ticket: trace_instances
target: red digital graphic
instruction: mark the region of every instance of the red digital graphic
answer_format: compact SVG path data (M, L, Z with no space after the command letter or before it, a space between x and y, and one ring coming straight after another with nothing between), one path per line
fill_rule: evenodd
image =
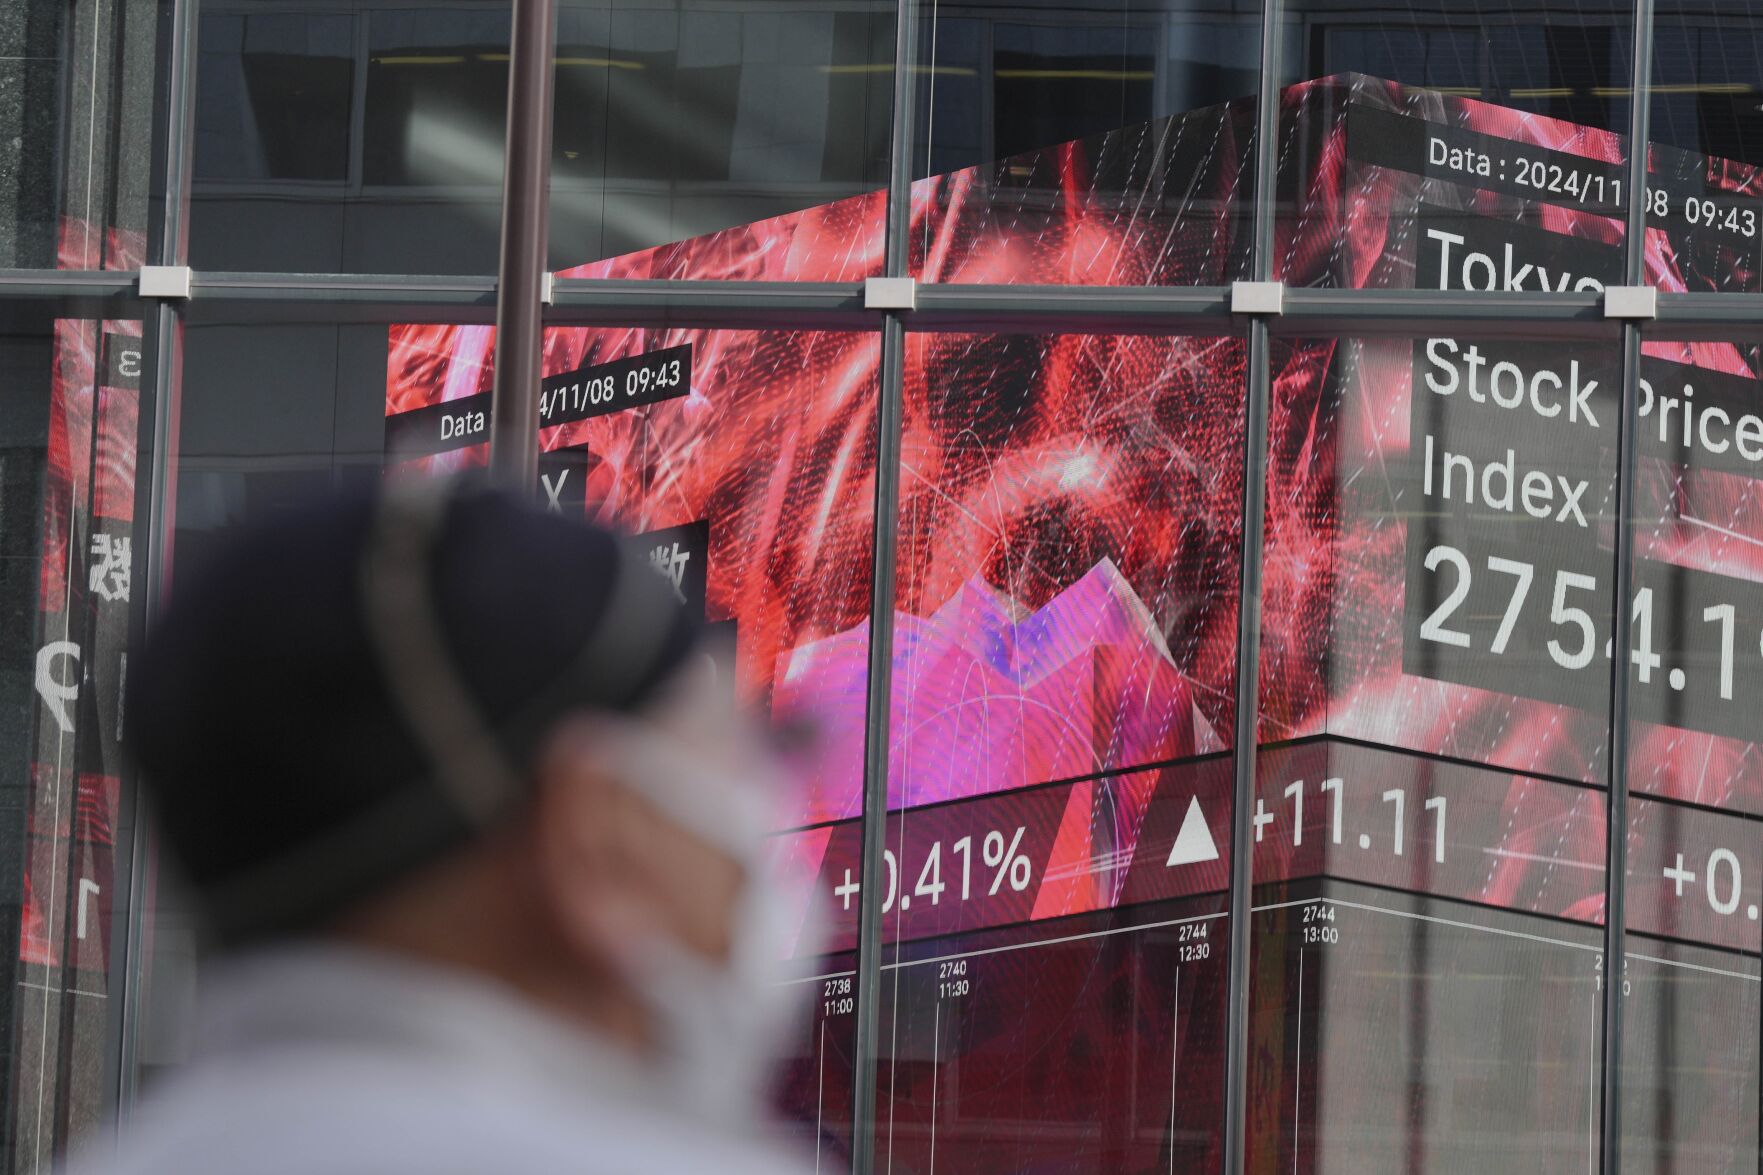
M905 365L887 823L882 836L884 1038L877 1136L905 1168L1159 1170L1217 1163L1240 573L1245 350L1240 338L909 333ZM1614 344L1487 340L1441 325L1436 338L1287 338L1275 342L1267 466L1258 776L1248 823L1261 920L1253 957L1283 1001L1346 1008L1414 998L1391 978L1468 958L1568 993L1534 1047L1570 1059L1576 1079L1530 1102L1547 1169L1584 1169L1595 1107L1596 945L1606 906L1605 838L1619 354ZM879 345L875 334L627 328L547 330L542 447L576 462L540 472L555 500L639 532L666 531L671 570L692 566L681 526L705 528L705 616L733 627L741 689L782 721L811 720L822 743L778 853L800 896L830 913L830 953L787 1077L791 1112L835 1153L847 1138L860 858ZM1629 921L1645 960L1743 979L1763 937L1763 871L1743 848L1763 807L1763 758L1749 729L1763 678L1763 424L1754 346L1650 342L1644 348L1633 626ZM1612 133L1347 74L1284 91L1276 275L1292 286L1589 291L1620 279L1625 143ZM911 267L922 282L1220 285L1245 274L1251 107L1238 103L1151 122L916 183L911 200ZM852 281L881 272L880 193L566 271L569 277ZM1653 147L1647 203L1647 279L1665 291L1756 290L1763 177L1756 169ZM441 469L481 462L493 333L485 327L394 326L386 400L390 465ZM1252 1090L1280 1169L1321 1154L1315 1021L1280 1007L1256 1020ZM1393 1170L1413 1132L1379 1136ZM997 1150L1026 1131L1040 1140L1032 1157ZM1714 1111L1682 1129L1718 1141ZM1331 961L1352 941L1366 976Z
M1233 717L1243 347L1231 339L912 335L906 378L889 806L905 809L1224 751ZM798 816L808 826L856 815L862 762L876 347L872 335L557 327L546 333L547 451L583 450L584 509L641 531L707 521L709 618L734 621L743 686L781 717L814 719L826 737ZM1420 552L1410 502L1456 468L1448 445L1481 418L1445 421L1430 459L1415 451L1421 342L1325 340L1281 344L1270 429L1261 737L1339 735L1549 780L1601 782L1606 742L1594 632L1569 651L1579 677L1533 686L1433 664L1409 588L1430 587L1411 562L1444 576L1471 554ZM1279 221L1282 275L1297 284L1591 288L1616 276L1623 143L1605 132L1350 75L1290 88L1280 117L1305 124L1315 153L1297 164L1303 199ZM1218 282L1235 245L1243 111L1217 107L921 182L914 188L914 239L924 280L1082 280L1071 250L1140 261L1083 268L1095 280ZM848 280L876 272L880 224L869 195L566 272L569 277ZM1656 148L1648 253L1663 289L1755 282L1733 255L1754 225L1756 174ZM1748 531L1758 479L1654 446L1645 474L1676 469L1680 500L1650 504L1677 512L1640 545L1649 562L1709 569L1743 586L1763 577ZM391 417L458 403L462 422L415 461L446 466L481 459L470 430L487 384L493 332L483 327L394 327L386 406ZM1615 354L1586 346L1562 403L1604 428L1554 449L1548 512L1580 526L1581 561L1606 559ZM1705 803L1761 803L1756 747L1691 715L1641 730L1633 770L1638 789ZM1729 679L1763 671L1750 596L1733 588L1733 653L1713 647L1714 665L1659 666L1657 692L1739 693ZM1169 171L1123 164L1160 140L1179 158L1209 142L1207 183L1158 234L1141 217L1117 215L1130 193L1167 193ZM1651 347L1661 385L1676 366L1750 380L1736 346ZM1552 642L1549 567L1532 558L1525 612L1506 633ZM1585 587L1576 563L1553 616L1596 615L1611 576ZM670 391L642 362L663 351L688 357L682 388ZM1024 220L1001 220L1002 192L1020 191ZM1448 344L1473 375L1474 339Z

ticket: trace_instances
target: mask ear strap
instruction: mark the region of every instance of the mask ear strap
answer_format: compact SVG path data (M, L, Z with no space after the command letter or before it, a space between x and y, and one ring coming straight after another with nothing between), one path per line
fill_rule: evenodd
M448 648L433 592L434 550L450 510L461 494L461 481L407 478L389 484L376 514L362 565L361 584L367 633L395 705L428 759L443 790L472 824L483 826L500 813L522 790L519 776L468 690Z
M488 823L525 791L522 773L469 689L450 651L433 590L435 549L453 506L471 485L461 479L410 479L388 485L375 518L362 565L361 586L368 634L394 703L434 770L438 782L460 812L478 827ZM503 731L526 731L555 719L560 709L583 704L610 711L624 708L650 678L678 620L663 580L628 541L615 545L608 598L599 621L564 673L501 724Z
M433 788L412 784L391 794L350 819L273 858L258 861L211 887L207 900L222 932L303 917L303 895L321 878L336 899L367 864L388 862L388 845L420 842L425 835L453 835L458 817L481 829L499 818L528 791L525 776L469 689L447 641L434 590L435 553L452 507L473 488L463 479L409 478L387 484L371 523L358 579L364 627L391 702L432 769L432 778L453 812L437 803ZM563 677L504 725L513 730L555 717L560 707L621 708L648 678L668 640L673 606L662 582L632 546L617 545L609 607Z

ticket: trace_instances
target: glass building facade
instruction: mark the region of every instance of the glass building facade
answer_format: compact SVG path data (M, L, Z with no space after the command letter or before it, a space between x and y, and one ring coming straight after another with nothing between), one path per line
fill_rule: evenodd
M543 501L632 530L732 649L734 689L782 723L813 722L821 745L775 851L829 919L798 951L809 988L778 1093L783 1119L824 1170L927 1172L1746 1172L1758 1169L1763 1082L1763 8L1720 0L1404 0L1372 7L1316 0L560 0L538 474ZM115 1128L145 1080L186 1060L201 985L196 928L161 876L123 756L127 659L163 598L224 532L326 488L486 460L511 7L481 0L21 0L0 23L0 993L0 1168L37 1173L74 1137ZM239 747L239 787L275 747Z

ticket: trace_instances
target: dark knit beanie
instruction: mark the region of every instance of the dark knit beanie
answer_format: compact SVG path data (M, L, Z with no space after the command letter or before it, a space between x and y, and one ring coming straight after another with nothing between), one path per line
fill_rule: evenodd
M520 806L544 738L562 716L581 709L630 710L648 699L697 644L700 629L637 549L612 534L479 486L440 481L398 483L380 493L317 503L236 534L187 580L180 580L130 672L124 737L144 771L145 794L164 840L221 941L233 943L308 929L473 837Z

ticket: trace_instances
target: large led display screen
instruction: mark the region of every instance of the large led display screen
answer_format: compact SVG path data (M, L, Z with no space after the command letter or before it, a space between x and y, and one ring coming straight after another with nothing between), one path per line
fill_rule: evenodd
M1596 1145L1597 925L1602 921L1619 362L1615 344L1442 332L1430 338L1281 338L1274 348L1267 501L1257 799L1250 820L1256 895L1252 1161L1273 1168L1463 1170L1492 1138L1525 1170L1583 1170ZM1245 377L1240 338L910 334L905 372L882 931L885 946L878 1144L902 1170L1206 1170L1219 1162ZM879 343L872 333L555 328L546 332L540 477L549 502L638 531L683 598L733 638L737 688L785 723L813 723L820 743L777 849L830 916L813 1009L788 1075L788 1104L826 1156L838 1155L849 1123ZM1726 1162L1756 1133L1756 993L1763 873L1749 819L1763 814L1756 699L1763 690L1763 395L1755 347L1648 341L1642 363L1634 617L1629 901L1638 1023L1655 1032L1649 1092L1631 1117ZM1300 84L1284 92L1276 271L1290 284L1355 288L1596 291L1620 279L1625 143L1608 132L1353 75ZM1246 239L1238 208L1251 112L1233 105L1157 121L916 183L912 202L913 269L925 281L1213 285L1241 275ZM1753 168L1655 147L1646 199L1648 281L1664 290L1755 290L1763 180ZM854 280L880 272L879 193L568 271L575 277ZM493 335L486 327L394 326L386 399L388 465L453 468L483 460ZM1705 999L1749 1034L1675 1011L1662 975L1703 977ZM1396 1076L1364 1035L1394 1008L1410 1055ZM1542 1090L1498 1092L1488 1067L1574 1073ZM1523 1007L1486 1005L1471 956ZM1476 1016L1519 1025L1490 1053ZM1425 976L1425 1000L1390 976Z

